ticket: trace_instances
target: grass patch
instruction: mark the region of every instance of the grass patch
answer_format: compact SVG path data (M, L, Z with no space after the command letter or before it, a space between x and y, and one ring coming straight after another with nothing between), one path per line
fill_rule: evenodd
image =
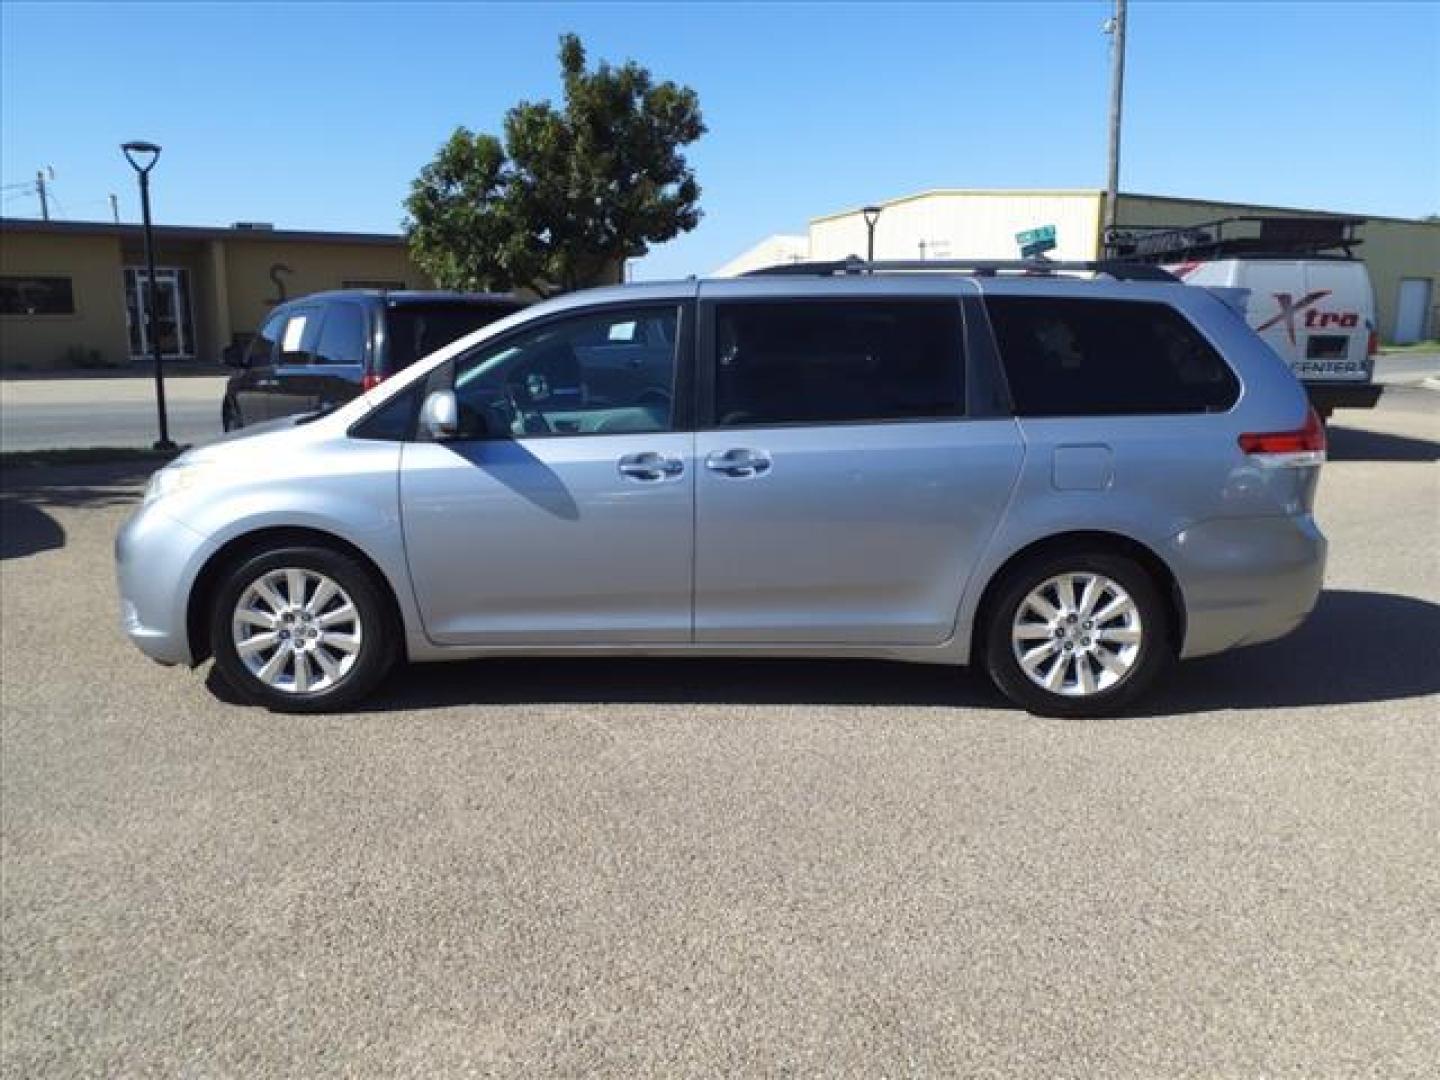
M0 468L27 468L126 462L142 462L160 465L173 459L189 447L181 447L174 450L162 451L139 447L78 447L9 452L0 454Z
M1381 345L1379 351L1381 355L1440 352L1440 339L1432 339L1426 340L1404 345Z

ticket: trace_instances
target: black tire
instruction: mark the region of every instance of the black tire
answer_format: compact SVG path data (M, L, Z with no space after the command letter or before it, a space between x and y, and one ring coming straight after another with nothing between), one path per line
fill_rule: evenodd
M296 545L249 555L228 572L216 592L210 618L210 637L215 666L225 683L244 700L281 712L309 713L341 710L369 695L391 669L398 655L399 633L382 589L369 569L341 552L321 546ZM292 568L309 571L331 578L348 596L357 611L360 643L350 667L335 681L321 690L305 692L274 687L261 680L241 659L231 630L237 604L250 585L272 571ZM297 671L291 682L299 683Z
M222 430L228 432L241 429L244 425L242 417L237 402L227 398L222 407Z
M1151 574L1133 559L1105 551L1077 549L1044 553L1011 569L996 585L993 603L987 603L987 621L982 630L985 667L997 687L1012 701L1034 715L1060 717L1094 717L1116 715L1143 695L1175 658L1174 633L1170 609ZM1126 591L1138 611L1141 629L1138 651L1127 673L1111 686L1079 697L1049 690L1032 680L1022 667L1011 636L1019 607L1033 591L1055 577L1073 573L1104 575ZM1073 664L1088 663L1092 674L1102 671L1098 662L1076 659ZM1072 666L1073 681L1078 683L1078 667Z

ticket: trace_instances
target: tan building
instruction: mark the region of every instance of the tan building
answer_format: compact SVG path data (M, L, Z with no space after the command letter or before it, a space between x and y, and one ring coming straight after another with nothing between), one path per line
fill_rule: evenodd
M1048 225L1055 227L1057 247L1049 256L1058 259L1094 260L1101 251L1106 196L1099 190L1063 189L1055 190L935 190L883 202L874 232L876 259L1018 258L1016 233ZM1255 215L1309 218L1362 217L1355 254L1366 262L1375 290L1380 333L1385 340L1403 342L1440 336L1440 222L1121 193L1117 210L1117 227L1179 227L1236 216ZM841 259L867 252L867 227L859 208L816 218L810 222L808 252L798 255L788 248L786 262L802 256L817 260ZM764 241L751 253L768 255L772 248ZM730 264L751 266L745 255Z
M254 331L275 303L319 290L347 287L430 288L432 283L409 259L403 238L397 235L277 230L264 226L236 226L229 228L156 227L156 282L159 300L159 335L163 353L178 363L216 364L225 345ZM36 370L71 367L122 367L149 354L145 264L141 231L137 225L4 219L0 221L0 371Z

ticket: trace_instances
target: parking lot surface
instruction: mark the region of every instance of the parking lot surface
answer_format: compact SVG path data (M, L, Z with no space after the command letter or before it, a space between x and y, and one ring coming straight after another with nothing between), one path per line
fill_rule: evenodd
M0 1050L4 1075L328 1076L333 1075L1231 1077L1434 1076L1440 1033L1440 393L1392 388L1375 412L1338 414L1318 512L1332 545L1327 590L1310 622L1283 642L1183 665L1140 715L1107 721L1038 720L1009 708L973 673L873 663L692 661L503 661L405 669L365 712L302 719L224 703L207 688L206 672L159 668L140 657L117 632L109 546L144 477L127 466L15 471L4 478L0 768Z

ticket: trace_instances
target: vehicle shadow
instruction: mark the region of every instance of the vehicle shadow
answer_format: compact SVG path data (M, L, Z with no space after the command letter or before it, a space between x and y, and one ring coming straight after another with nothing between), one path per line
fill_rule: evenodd
M0 560L9 560L63 547L65 542L65 530L49 513L23 500L6 496L0 498Z
M386 712L477 704L672 704L924 706L962 708L1005 708L1005 702L979 671L888 662L757 659L594 659L503 659L403 666L357 712ZM1301 630L1278 642L1179 665L1135 715L1166 716L1224 709L1302 708L1307 706L1396 700L1440 692L1440 663L1436 663L1440 629L1440 605L1398 595L1352 591L1327 591Z
M1296 632L1275 642L1180 664L1142 709L1149 716L1226 709L1286 708L1399 700L1440 693L1440 605L1402 595L1330 589L1322 594L1314 612Z
M1333 461L1433 462L1440 459L1440 443L1425 439L1347 427L1332 424L1327 430L1327 457Z
M129 504L139 498L145 481L159 462L126 461L76 465L25 467L0 470L0 559L17 558L64 547L65 530L48 510L55 508L99 508Z

